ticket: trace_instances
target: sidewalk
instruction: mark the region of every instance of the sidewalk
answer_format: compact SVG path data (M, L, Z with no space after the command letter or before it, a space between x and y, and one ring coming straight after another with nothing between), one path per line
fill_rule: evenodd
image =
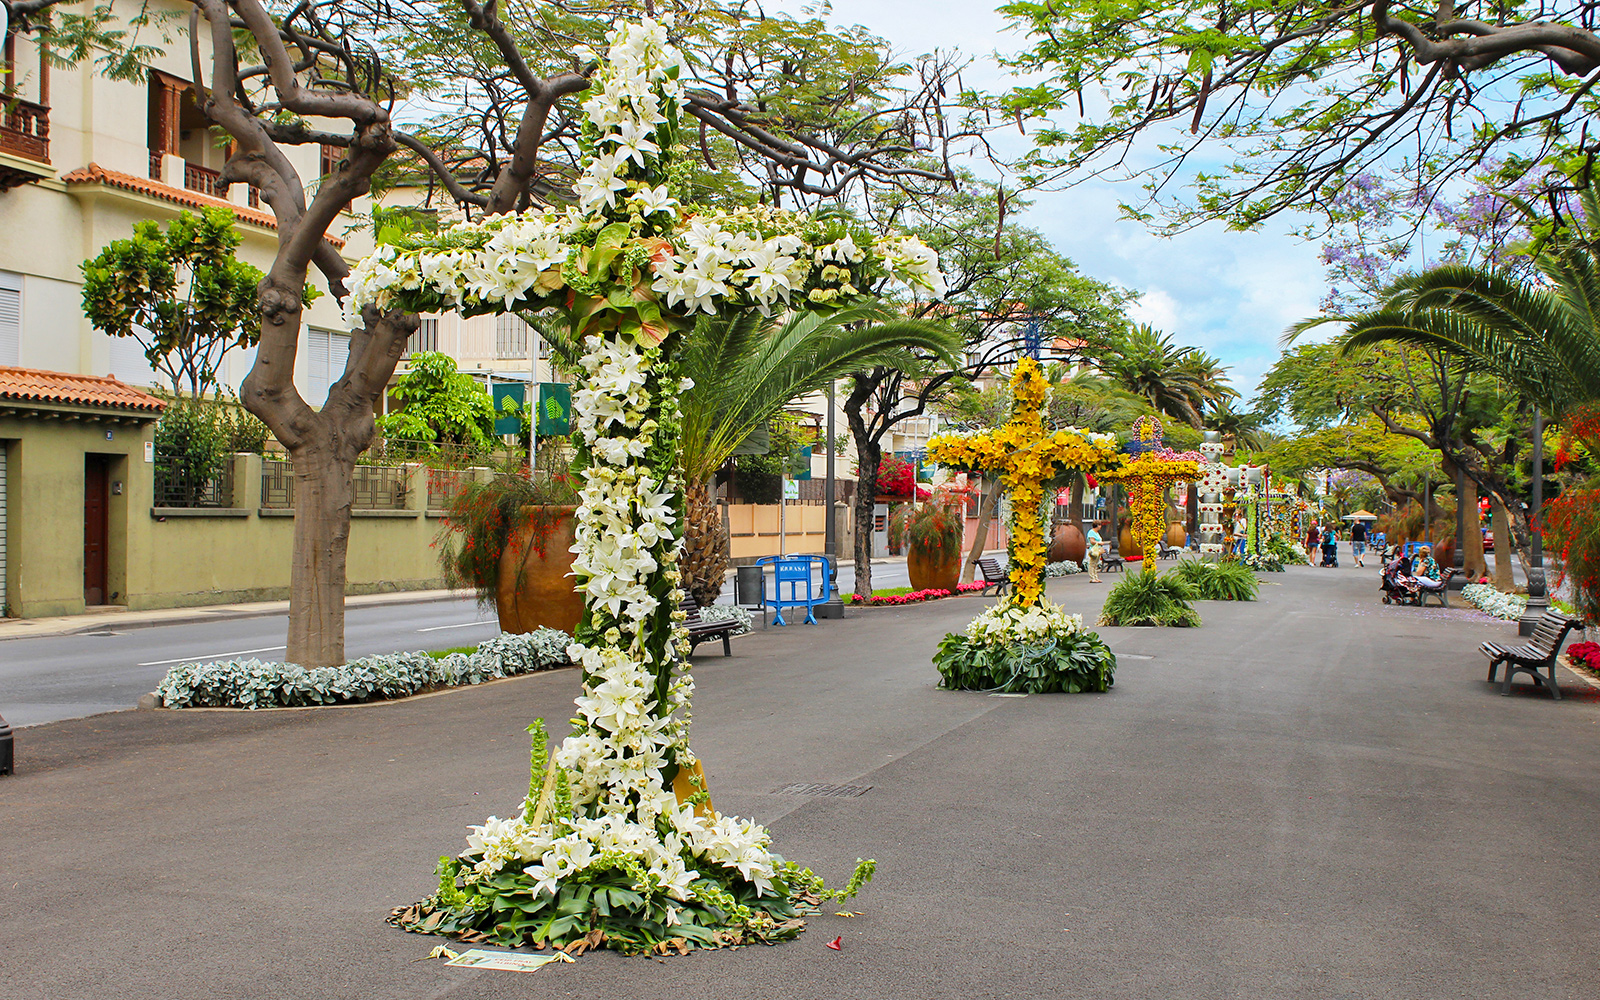
M94 607L79 615L24 619L0 619L0 640L84 634L110 628L121 630L202 622L286 615L290 606L288 600L263 602L241 603L134 611L118 606ZM469 598L470 591L429 590L346 596L346 608L355 608L420 603Z

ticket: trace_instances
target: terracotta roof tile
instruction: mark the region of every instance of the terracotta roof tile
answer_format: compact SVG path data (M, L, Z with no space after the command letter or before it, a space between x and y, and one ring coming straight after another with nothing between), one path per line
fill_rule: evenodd
M155 180L105 168L94 162L63 175L62 180L67 185L84 184L100 184L138 193L184 206L195 208L218 207L229 209L241 220L272 229L277 229L277 221L272 213L239 205L191 190L173 187ZM343 248L345 241L331 236L326 238L335 248Z
M101 407L128 411L161 412L166 404L158 398L123 383L109 376L89 376L50 371L0 366L0 402L8 400Z

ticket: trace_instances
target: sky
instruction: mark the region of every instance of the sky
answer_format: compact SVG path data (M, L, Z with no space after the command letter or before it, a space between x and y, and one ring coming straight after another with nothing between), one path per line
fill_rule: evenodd
M1041 232L1086 274L1142 294L1130 315L1173 335L1177 343L1205 348L1229 366L1232 384L1249 401L1261 376L1279 357L1279 337L1290 324L1317 314L1326 285L1319 247L1288 234L1294 220L1281 221L1250 233L1230 232L1216 222L1170 238L1155 237L1143 224L1120 218L1119 202L1137 202L1142 193L1137 182L1090 182L1064 191L1033 193L1034 206L1018 219ZM994 10L1001 0L838 0L827 20L836 24L861 24L892 43L897 55L910 57L937 49L958 49L978 60L963 76L968 87L998 87L1003 75L990 54L1023 48L1024 37L1007 31L1004 19ZM798 15L802 3L788 1L777 6Z

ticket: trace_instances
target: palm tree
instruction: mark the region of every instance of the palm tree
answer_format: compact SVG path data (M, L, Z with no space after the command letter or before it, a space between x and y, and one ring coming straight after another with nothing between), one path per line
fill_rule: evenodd
M1259 413L1235 410L1230 399L1223 399L1214 403L1209 413L1204 416L1204 425L1206 429L1220 432L1225 443L1231 440L1234 447L1256 452L1264 448L1269 437L1266 426L1266 418Z
M1128 391L1144 398L1161 414L1200 428L1205 405L1234 397L1238 394L1222 381L1226 370L1218 360L1195 348L1181 348L1174 344L1171 335L1163 333L1146 324L1139 324L1112 342L1106 356L1090 362L1113 381Z
M682 413L680 467L686 487L685 552L680 566L684 586L701 605L710 604L720 592L727 568L727 555L722 551L720 513L711 496L710 480L742 443L793 400L824 390L829 384L852 373L878 365L894 365L904 361L910 348L931 352L955 366L962 338L942 324L898 318L880 309L855 308L826 315L806 312L775 321L750 313L729 317L699 317L678 355L678 370L694 384L679 400Z

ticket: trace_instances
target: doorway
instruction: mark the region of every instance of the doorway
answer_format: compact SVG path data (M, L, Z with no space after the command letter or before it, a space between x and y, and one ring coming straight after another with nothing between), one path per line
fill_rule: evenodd
M84 536L84 597L86 605L93 606L106 604L108 594L110 474L111 456L85 455Z

